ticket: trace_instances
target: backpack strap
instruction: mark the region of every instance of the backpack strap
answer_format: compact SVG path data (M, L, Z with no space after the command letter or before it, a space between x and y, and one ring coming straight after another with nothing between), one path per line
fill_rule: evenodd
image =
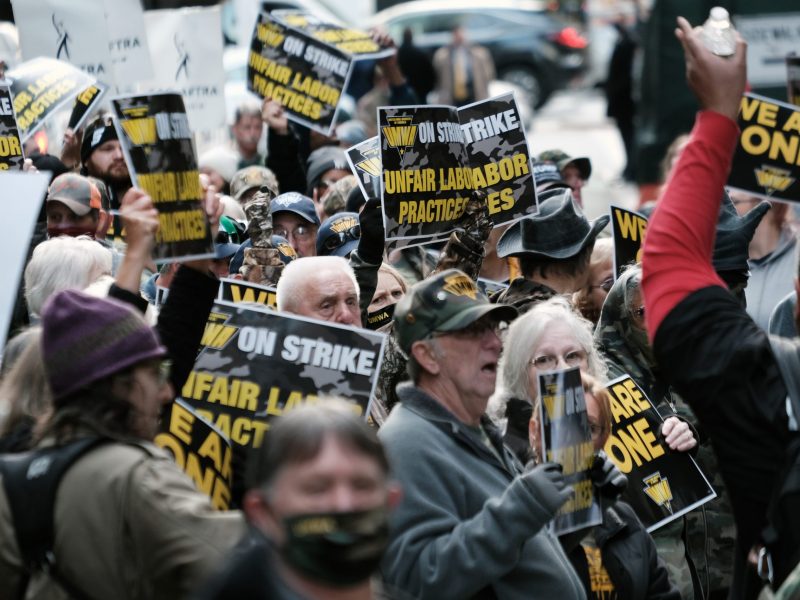
M18 454L0 455L0 471L14 526L17 541L24 565L29 574L38 571L45 571L73 597L83 599L89 597L63 578L58 571L53 551L54 539L54 506L56 496L62 477L78 459L92 449L110 440L100 437L87 437L64 445L38 449Z

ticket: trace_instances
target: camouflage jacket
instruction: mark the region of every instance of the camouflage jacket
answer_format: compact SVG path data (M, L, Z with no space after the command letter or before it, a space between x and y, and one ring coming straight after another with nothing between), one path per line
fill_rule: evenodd
M695 428L698 444L695 459L717 493L717 498L704 505L704 509L698 509L686 514L686 533L681 521L660 528L653 535L660 554L665 561L673 581L678 584L677 576L689 580L686 563L680 558L687 550L704 588L707 570L710 591L727 590L731 583L734 549L736 534L731 505L710 442L697 427L697 419L689 407L672 388L663 381L656 365L644 330L636 327L627 308L630 304L630 296L638 285L634 277L639 271L625 271L613 285L604 304L594 337L607 362L609 380L625 374L629 374L645 392L663 418L675 414Z

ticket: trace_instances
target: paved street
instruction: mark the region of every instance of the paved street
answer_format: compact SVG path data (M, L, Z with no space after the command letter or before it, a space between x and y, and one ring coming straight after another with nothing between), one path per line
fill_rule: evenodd
M624 150L621 139L612 121L605 116L606 104L601 91L594 89L585 89L559 92L537 113L526 127L531 150L535 155L547 149L558 148L573 156L588 156L592 163L592 176L583 192L586 213L589 219L608 212L608 205L612 203L635 209L638 203L638 191L636 187L621 180L620 176L625 164Z

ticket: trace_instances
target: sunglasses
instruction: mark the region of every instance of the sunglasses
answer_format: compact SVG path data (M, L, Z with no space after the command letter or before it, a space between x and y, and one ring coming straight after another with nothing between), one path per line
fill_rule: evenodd
M359 240L361 236L361 232L360 225L355 225L344 232L332 233L326 238L323 244L324 249L329 250L334 250L342 246L349 240Z

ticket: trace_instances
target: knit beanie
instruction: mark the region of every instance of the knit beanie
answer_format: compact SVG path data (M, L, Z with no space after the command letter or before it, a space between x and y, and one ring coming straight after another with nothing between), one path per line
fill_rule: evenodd
M46 374L56 403L92 383L146 360L164 357L168 352L160 343L155 332L134 309L113 299L93 297L77 290L64 290L51 297L44 306L41 316L42 332L42 351Z

